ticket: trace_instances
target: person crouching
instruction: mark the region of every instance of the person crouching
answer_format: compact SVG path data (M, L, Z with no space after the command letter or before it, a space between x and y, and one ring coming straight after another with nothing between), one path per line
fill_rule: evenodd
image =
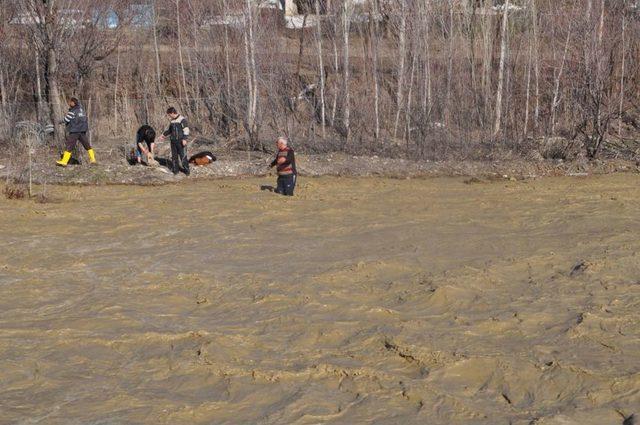
M190 174L189 163L187 157L187 149L186 149L190 132L187 121L182 115L178 114L175 108L169 107L166 112L170 122L168 129L160 136L160 140L164 140L169 136L172 156L172 172L177 175L180 169L188 176Z
M137 131L136 138L135 155L136 163L140 164L143 162L149 165L154 162L154 158L156 133L152 127L148 125L142 125Z
M94 151L86 134L89 130L87 114L77 98L72 97L67 100L69 110L60 124L65 124L67 132L65 150L61 159L55 162L60 166L66 167L71 159L72 152L79 140L87 152L90 160L90 164L96 164L95 151Z
M281 137L276 140L277 151L275 159L271 162L270 167L276 166L278 175L277 182L277 186L275 192L287 196L293 196L297 178L297 174L294 150L288 146L288 139L284 137Z

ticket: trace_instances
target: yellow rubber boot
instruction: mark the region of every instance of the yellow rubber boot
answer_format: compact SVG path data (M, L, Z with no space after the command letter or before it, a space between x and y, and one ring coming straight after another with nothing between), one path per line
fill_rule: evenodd
M90 149L87 151L90 159L90 164L96 164L97 162L96 163L95 153L94 149Z
M72 154L68 151L64 151L63 156L61 160L56 161L56 164L60 166L66 167L70 159Z

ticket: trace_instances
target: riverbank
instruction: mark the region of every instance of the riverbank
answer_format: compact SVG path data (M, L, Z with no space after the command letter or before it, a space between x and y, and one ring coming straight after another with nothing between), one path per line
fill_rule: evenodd
M582 160L567 161L555 160L527 160L516 158L500 161L416 161L392 158L355 156L337 153L319 155L297 154L298 168L301 176L319 177L324 176L410 178L462 176L479 179L515 179L519 180L550 176L598 175L622 172L638 172L636 161L611 159L590 161ZM57 167L53 157L43 162L40 158L31 165L31 179L35 184L74 185L158 185L175 183L187 180L260 177L273 173L268 166L273 157L263 153L232 152L218 154L218 160L209 166L193 167L191 176L187 177L182 174L175 176L164 166L149 167L142 165L132 166L122 158L100 158L97 166L81 165L71 165L66 168ZM5 160L0 166L0 178L17 178L23 182L29 179L28 168L24 161L14 161L14 166Z

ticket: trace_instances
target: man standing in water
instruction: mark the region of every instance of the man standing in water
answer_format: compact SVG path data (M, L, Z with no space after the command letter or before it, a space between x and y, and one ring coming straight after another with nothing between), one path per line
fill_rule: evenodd
M160 136L160 140L165 140L167 136L170 138L170 142L172 157L172 172L177 175L180 169L188 176L190 174L189 163L187 157L187 149L186 149L190 132L186 118L179 114L174 107L167 108L167 115L170 121L168 129Z
M297 173L294 150L288 146L288 139L284 137L279 137L276 142L277 150L276 157L269 166L272 167L276 166L278 174L277 185L275 192L287 196L293 196L297 177Z
M79 102L77 98L72 97L67 101L69 110L60 124L65 124L67 129L67 134L65 150L61 159L56 162L60 166L66 167L71 157L73 150L79 141L87 151L90 160L90 164L96 164L95 152L92 148L86 133L89 131L88 120L85 110Z

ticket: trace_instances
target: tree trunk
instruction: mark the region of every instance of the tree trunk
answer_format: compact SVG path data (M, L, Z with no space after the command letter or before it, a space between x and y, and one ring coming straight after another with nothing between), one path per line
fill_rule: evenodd
M445 113L445 120L448 126L450 124L452 84L453 80L453 68L454 46L454 10L453 1L449 0L449 46L447 66L447 85L446 90Z
M5 118L7 109L7 92L5 84L4 74L4 70L0 68L0 93L2 109L2 114L3 118Z
M343 122L346 134L346 142L350 143L350 80L350 52L349 45L350 25L352 9L351 0L345 0L343 7L343 28L344 44L343 48L344 68L344 103Z
M396 139L400 116L403 105L404 80L406 55L406 0L401 0L401 11L399 35L399 61L398 80L396 96L396 115L394 125L393 138Z
M483 24L482 28L483 36L483 59L482 82L483 90L484 112L488 122L490 113L490 107L492 79L491 73L493 58L493 26L492 17L487 15L488 5L494 3L490 0L483 0L483 8L485 13L483 13Z
M495 138L501 130L502 106L503 95L504 73L508 46L507 45L508 16L508 12L510 4L509 0L506 0L503 6L504 10L503 12L501 36L501 46L500 61L498 75L498 84L496 96L495 125L493 134Z
M118 120L118 115L117 96L119 80L120 64L120 50L118 47L117 54L116 73L114 86L113 99L113 120L114 118L113 125L113 133L115 136L118 128L117 122Z
M408 93L407 98L407 104L405 110L405 132L404 136L407 148L409 148L409 144L411 137L411 114L413 95L413 89L415 73L416 65L416 56L414 55L412 59L410 76Z
M534 53L535 87L535 99L534 122L534 130L538 128L539 124L540 106L540 75L539 52L538 27L538 21L536 4L536 0L531 0L531 8L533 32Z
M372 48L372 55L373 69L372 71L374 83L374 104L375 126L374 133L376 142L380 139L380 118L379 114L380 96L380 91L378 71L378 58L379 36L377 3L375 0L373 2L374 17L370 17L370 30L371 28L371 22L374 22L371 36Z
M42 91L41 77L40 62L40 56L37 49L34 49L35 61L36 82L37 98L37 117L39 122L42 122L43 118L44 109Z
M179 4L181 0L175 0L176 10L177 37L178 39L178 49L180 68L181 71L182 87L183 96L189 104L189 95L187 89L185 69L183 57L183 53L181 33L180 8Z
M160 56L158 43L157 32L157 20L158 18L156 4L156 0L153 0L152 6L153 10L153 27L152 29L153 33L154 49L155 55L156 75L157 93L161 95L162 89L161 77Z
M248 27L250 24L251 5L249 0L246 0L246 6L247 8L245 17L244 28L245 59L245 67L248 92L247 104L246 121L246 125L249 136L251 139L251 133L253 126L253 114L252 116L253 106L252 102L253 96L253 80L251 70L250 47L248 31Z
M605 53L603 49L604 22L605 10L605 0L601 0L601 9L598 33L597 62L596 88L597 92L597 96L599 100L597 108L597 134L602 137L603 133L602 128L602 110L601 112L602 103L601 99L604 94L604 71Z
M530 88L531 78L532 56L532 47L531 40L529 40L528 57L527 63L526 78L526 91L525 104L525 115L523 127L523 137L526 139L528 132L529 113L530 107Z
M253 108L251 112L252 114L253 127L252 130L252 136L254 143L258 142L257 137L257 131L258 93L259 90L258 85L258 73L256 65L255 54L255 41L253 23L253 18L250 13L249 37L250 45L250 53L251 67L253 82L253 97L252 102Z
M250 139L252 147L256 147L257 137L257 93L258 89L257 84L257 74L255 58L255 43L253 29L253 25L252 4L251 0L246 0L246 4L245 29L244 33L245 43L245 51L246 69L248 89L247 123L247 129Z
M480 94L478 88L476 66L477 68L476 47L476 8L474 7L471 12L465 15L469 17L465 23L465 27L469 29L467 35L468 38L469 62L471 85L471 94L472 94L477 121L482 128L484 125L484 118L480 108L481 103L479 98Z
M624 98L626 63L626 19L623 15L622 22L622 34L621 39L622 49L621 69L620 88L619 118L618 131L618 137L621 138L622 134L622 126L623 122L622 118L624 109Z
M304 54L305 40L304 40L306 24L308 18L308 14L304 14L303 19L302 28L299 32L299 36L298 40L299 44L298 53L298 58L296 68L296 74L298 81L302 81L300 72L301 72L302 63Z
M226 91L227 97L226 102L228 103L232 102L231 94L232 82L231 72L230 67L229 44L228 26L224 24L224 45L225 61L226 87ZM226 21L228 13L227 5L226 0L223 0L223 16Z
M196 19L193 19L193 24L192 28L193 32L193 38L194 44L193 51L196 57L195 61L195 66L192 65L192 56L189 52L189 60L190 66L193 70L193 76L192 83L193 81L192 94L192 108L197 116L200 116L200 107L199 109L200 102L197 100L201 97L200 94L200 62L198 59L199 49L199 45L198 41L200 37L198 31L199 27Z
M338 82L337 77L339 70L339 63L337 43L338 25L337 20L338 19L334 18L333 25L334 31L334 35L332 38L333 56L334 76L333 93L334 93L332 105L331 119L331 123L335 128L335 121L337 109L338 91Z
M62 120L63 114L61 103L62 100L60 94L58 82L58 68L57 53L54 47L50 46L47 52L48 74L48 80L49 90L48 97L50 108L50 117L51 121L54 125L58 123ZM54 133L55 139L59 146L62 147L64 140L64 131L59 131L60 127L59 125Z
M429 0L425 0L423 14L423 27L424 37L423 37L425 61L425 76L423 100L423 114L428 121L432 106L432 94L431 71L431 59L429 37L430 29L428 12Z
M571 34L571 25L568 31L566 40L562 59L560 68L555 78L555 85L553 98L551 107L552 111L551 124L551 135L553 136L555 132L556 118L556 112L559 101L560 88L561 78L562 77L568 51L570 38Z
M322 35L320 17L320 5L319 0L315 0L316 22L316 32L318 56L320 79L320 96L321 118L321 130L322 138L326 139L326 131L325 126L326 122L325 99L325 85L324 64L323 60Z

